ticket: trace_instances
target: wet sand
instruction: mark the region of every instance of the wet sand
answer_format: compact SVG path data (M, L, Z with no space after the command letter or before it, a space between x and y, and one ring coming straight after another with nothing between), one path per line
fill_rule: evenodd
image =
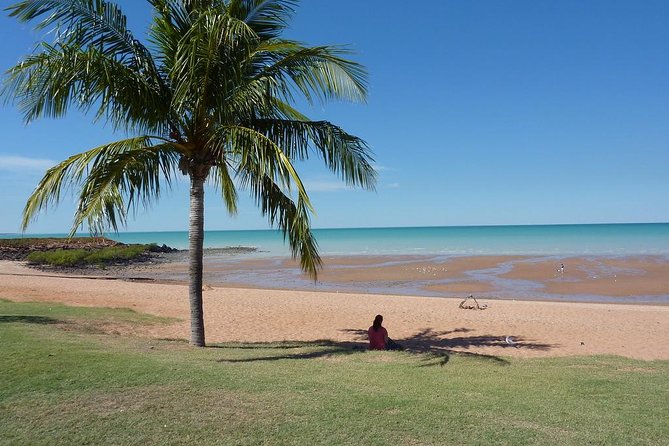
M204 282L214 286L231 286L247 288L294 289L308 291L325 291L373 294L393 294L438 297L462 297L470 294L491 299L509 299L592 302L669 304L669 258L656 256L615 257L483 256L462 257L394 256L362 257L327 257L316 283L301 272L296 262L286 259L249 259L230 257L215 257L205 260ZM159 280L185 283L187 279L187 263L177 261L167 264L144 267L131 274Z
M514 279L518 278L541 281L544 285L547 293L564 295L577 294L602 295L618 297L655 296L669 295L669 269L666 261L656 257L633 257L624 259L616 258L574 258L564 259L567 266L563 272L558 271L552 262L537 262L520 264L515 267L513 271L505 276Z
M457 351L481 355L527 357L605 354L619 355L646 360L669 359L669 306L487 299L479 296L479 301L488 306L484 311L458 308L462 299L338 292L239 288L206 284L204 294L205 321L208 342L241 341L245 342L331 340L337 342L365 342L364 334L375 314L382 313L391 336L411 348L436 351ZM131 308L144 313L179 318L179 323L163 326L146 326L140 334L153 337L187 338L189 334L187 285L177 283L152 283L58 275L36 271L16 262L0 262L0 298L18 301L50 301L76 305ZM394 269L385 278L396 279L407 266L407 276L432 274L465 283L459 280L473 267L482 269L510 262L517 266L501 275L542 276L551 275L541 283L567 279L556 277L552 261L544 264L521 258L491 258L428 263L415 262ZM667 264L655 258L607 259L603 265L615 268L616 281L634 280L640 275L650 284L644 291L658 290L666 295ZM577 259L569 259L564 275L581 283L588 284L587 274L576 275ZM330 271L332 281L360 280L359 270L338 274ZM592 278L596 292L614 292L618 285ZM347 259L348 265L358 269L357 259ZM378 262L365 259L368 266L378 268ZM583 259L583 268L592 266L588 259Z

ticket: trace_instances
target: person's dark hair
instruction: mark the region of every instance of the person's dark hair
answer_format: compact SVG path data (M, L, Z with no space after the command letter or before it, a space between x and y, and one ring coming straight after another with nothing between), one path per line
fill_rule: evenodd
M380 327L381 328L383 320L383 316L381 315L377 315L374 320L373 323L372 328L375 330L373 331L378 331Z

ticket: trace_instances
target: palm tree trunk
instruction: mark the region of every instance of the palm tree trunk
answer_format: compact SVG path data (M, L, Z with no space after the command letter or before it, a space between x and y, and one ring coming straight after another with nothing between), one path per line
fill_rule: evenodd
M204 184L205 178L190 171L191 186L190 191L189 237L189 295L191 318L191 333L190 344L196 346L201 347L205 347L205 338L203 312L202 285L203 281L203 250L204 228Z

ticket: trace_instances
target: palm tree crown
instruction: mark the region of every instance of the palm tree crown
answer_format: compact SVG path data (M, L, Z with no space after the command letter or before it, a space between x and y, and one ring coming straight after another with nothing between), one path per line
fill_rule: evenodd
M190 251L191 261L191 320L199 318L201 327L192 327L191 344L204 345L201 302L204 181L212 181L218 188L231 215L236 212L238 190L248 190L270 223L283 231L294 257L299 257L302 268L315 278L321 263L310 227L311 202L293 164L315 154L349 185L373 189L376 181L370 151L363 140L326 121L311 121L290 105L298 95L312 101L344 100L364 101L366 97L366 72L362 66L345 58L349 51L342 47L324 46L311 47L280 37L294 11L295 0L148 0L154 12L146 46L134 37L119 6L104 0L24 0L6 9L21 21L37 21L37 29L50 29L55 37L6 73L3 94L17 104L27 122L41 117L62 117L71 106L94 113L95 118L134 135L72 156L48 170L25 206L23 228L49 205L57 204L64 189L75 186L79 192L72 233L86 223L92 232L114 231L126 223L130 209L153 202L179 171L191 179Z

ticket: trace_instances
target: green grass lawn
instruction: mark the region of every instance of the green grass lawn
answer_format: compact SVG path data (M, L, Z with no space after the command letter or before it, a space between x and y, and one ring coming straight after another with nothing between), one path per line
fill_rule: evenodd
M124 310L77 308L51 304L0 302L0 444L101 444L350 445L570 444L574 445L597 444L667 444L669 433L669 361L644 362L615 357L592 357L526 360L455 355L445 356L404 352L368 352L333 343L228 344L197 350L178 340L159 340L108 334L114 324L161 324L164 320Z

